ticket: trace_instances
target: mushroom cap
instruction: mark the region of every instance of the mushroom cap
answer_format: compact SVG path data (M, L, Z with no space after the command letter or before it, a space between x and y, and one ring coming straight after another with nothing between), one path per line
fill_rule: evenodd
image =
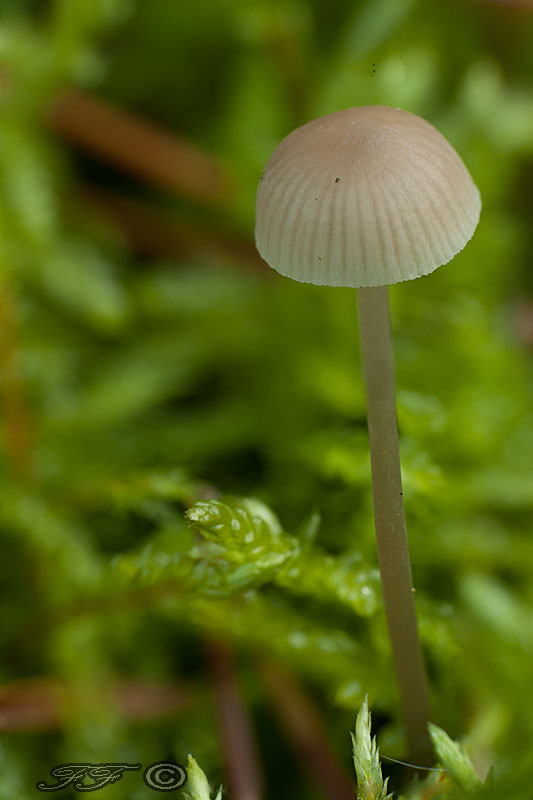
M478 223L481 206L480 194L460 157L444 137L429 122L409 112L384 106L361 106L335 112L314 120L294 130L277 147L267 164L257 191L255 235L257 249L264 260L281 274L298 281L331 286L379 286L411 279L430 273L453 258L471 238Z

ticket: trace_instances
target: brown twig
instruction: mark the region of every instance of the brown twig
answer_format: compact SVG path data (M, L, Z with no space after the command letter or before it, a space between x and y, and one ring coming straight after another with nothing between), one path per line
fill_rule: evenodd
M303 766L322 789L325 796L333 800L353 800L354 795L353 785L329 744L321 719L313 702L291 675L278 663L264 658L258 665L275 705L278 717Z
M0 687L0 731L27 730L43 730L57 728L60 724L63 710L71 706L83 703L83 690L72 688L50 679L36 679L17 682ZM129 680L114 682L102 688L107 700L121 713L130 720L141 720L170 715L190 707L196 699L194 690L190 687L179 684L157 684Z
M4 443L7 459L15 477L23 482L30 478L32 444L31 427L29 413L17 363L17 341L13 308L9 288L4 280L0 286L0 387L4 435Z
M235 667L232 652L228 644L221 640L209 639L206 644L207 655L213 683L219 724L220 736L228 782L232 800L259 800L262 796L262 781L254 735L250 720L240 694L235 674Z
M218 204L227 197L229 189L228 181L221 168L214 159L173 133L132 113L81 91L68 91L57 101L49 112L49 121L55 131L81 149L109 163L146 180L159 187L184 194L203 203Z
M186 256L196 258L214 257L255 270L266 278L270 277L273 271L268 269L259 256L252 241L247 238L225 233L220 233L177 220L143 202L131 199L121 194L89 185L82 187L83 196L96 208L105 212L117 226L129 245L137 252L144 255L172 257L180 259Z
M533 11L533 0L469 0L469 2L479 5L492 5L512 11Z
M513 330L521 345L529 349L533 349L533 302L529 299L524 299L515 303L512 309L512 316L511 323Z

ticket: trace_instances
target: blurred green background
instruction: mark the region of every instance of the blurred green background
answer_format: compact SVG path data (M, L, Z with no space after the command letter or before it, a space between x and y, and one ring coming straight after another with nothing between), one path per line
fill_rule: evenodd
M349 735L356 711L367 692L381 749L392 758L406 755L377 575L364 399L360 372L354 291L301 285L281 278L260 261L253 244L255 188L265 163L283 135L313 117L353 105L386 104L421 114L440 129L462 156L482 194L480 227L463 253L430 276L391 288L405 501L422 639L431 682L433 721L464 741L482 777L492 763L507 797L531 797L533 609L533 197L533 10L530 3L445 0L0 0L0 511L2 599L0 690L0 798L32 798L54 764L70 762L151 762L195 755L214 784L230 784L229 797L244 800L230 773L258 760L261 774L248 798L343 798L342 789L326 788L328 766L353 784ZM232 753L221 709L234 692L257 741L258 756ZM154 795L135 773L104 789L107 797L140 800ZM405 779L396 765L383 764L395 792ZM313 731L318 752L305 751L303 731Z

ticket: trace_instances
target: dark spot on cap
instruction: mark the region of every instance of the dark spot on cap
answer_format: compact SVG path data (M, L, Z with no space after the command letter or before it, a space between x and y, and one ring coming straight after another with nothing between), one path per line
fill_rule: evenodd
M335 183L337 183L341 181L341 178L340 177L336 177L335 179Z

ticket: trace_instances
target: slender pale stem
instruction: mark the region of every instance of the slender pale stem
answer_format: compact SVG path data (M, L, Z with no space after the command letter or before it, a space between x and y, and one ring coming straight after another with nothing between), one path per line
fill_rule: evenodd
M388 286L358 289L360 341L367 398L367 411L371 460L374 512L378 554L385 608L407 734L410 758L416 763L423 765L431 761L431 746L427 729L429 717L429 702L426 673L419 641L403 502L395 396L395 383L388 294Z

